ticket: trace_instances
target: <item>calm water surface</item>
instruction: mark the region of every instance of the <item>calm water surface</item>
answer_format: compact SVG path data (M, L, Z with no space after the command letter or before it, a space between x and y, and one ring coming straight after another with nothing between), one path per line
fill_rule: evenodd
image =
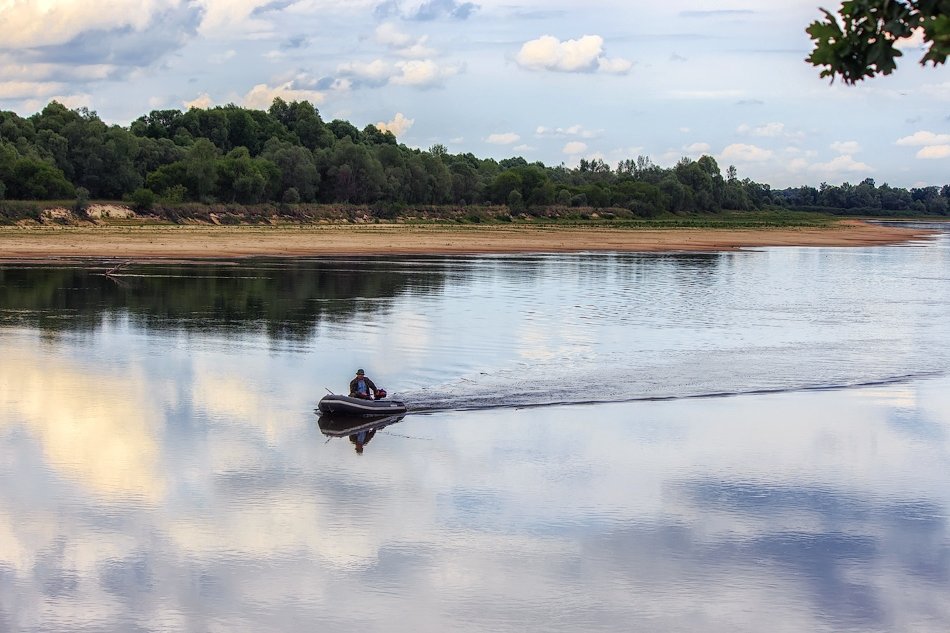
M105 265L0 266L0 631L597 631L947 631L950 602L950 234L929 243L901 247L846 249L791 248L708 255L570 255L457 258L365 258L133 265L108 279ZM357 366L414 409L409 416L365 435L362 454L342 430L321 426L313 410L325 390L343 391Z

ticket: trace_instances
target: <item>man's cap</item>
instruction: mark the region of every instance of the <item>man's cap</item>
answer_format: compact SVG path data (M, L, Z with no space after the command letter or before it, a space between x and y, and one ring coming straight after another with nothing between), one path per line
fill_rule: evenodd
M356 372L357 375L364 375L365 373L363 369L358 369Z

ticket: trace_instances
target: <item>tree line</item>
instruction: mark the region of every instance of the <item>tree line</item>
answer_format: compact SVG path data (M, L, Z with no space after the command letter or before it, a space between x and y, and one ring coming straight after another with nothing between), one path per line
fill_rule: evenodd
M907 190L876 185L869 179L858 185L810 187L774 191L767 185L739 178L733 165L723 174L714 157L684 158L671 168L661 168L644 155L622 161L613 168L600 159L582 159L577 167L550 166L516 157L499 160L479 158L470 153L451 154L441 143L424 150L401 145L393 134L369 124L361 130L345 120L324 121L316 108L306 101L288 103L278 97L266 112L231 105L189 110L155 110L125 126L105 124L96 113L85 108L69 109L54 100L36 114L23 118L12 112L0 112L0 200L61 200L79 197L107 200L125 200L142 209L159 203L342 203L392 205L440 205L503 204L514 213L553 206L607 208L623 208L640 217L718 213L724 210L749 211L775 206L843 211L855 209L947 215L950 187Z

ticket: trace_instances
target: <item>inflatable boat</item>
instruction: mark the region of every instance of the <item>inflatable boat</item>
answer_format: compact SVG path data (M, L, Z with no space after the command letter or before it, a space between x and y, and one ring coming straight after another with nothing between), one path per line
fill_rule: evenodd
M319 412L325 415L344 415L357 416L376 415L387 416L406 413L407 407L403 402L394 400L369 400L334 394L322 397L318 405Z

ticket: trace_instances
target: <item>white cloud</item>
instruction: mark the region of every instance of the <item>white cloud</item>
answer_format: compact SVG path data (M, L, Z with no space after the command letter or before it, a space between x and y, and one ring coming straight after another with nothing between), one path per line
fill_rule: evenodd
M545 35L535 40L531 40L523 44L516 58L518 64L525 68L536 70L548 69L567 72L590 71L595 67L596 61L601 54L603 40L598 36L585 36L578 40L569 40L562 42L553 36Z
M729 161L744 162L758 162L767 160L772 157L773 153L772 151L754 145L737 143L738 144L732 144L726 147L721 154L721 158Z
M51 101L55 101L70 109L74 109L82 107L93 108L93 98L90 94L82 93L66 94L53 95L42 99L32 99L22 102L23 108L27 111L38 111L45 107Z
M367 63L359 62L344 63L338 66L338 73L347 76L352 76L358 79L373 85L384 85L391 78L394 73L393 67L381 59L377 59Z
M840 154L845 155L852 155L861 151L861 145L856 141L838 141L831 144L830 148Z
M512 144L520 140L520 136L518 134L509 132L510 133L495 133L491 134L485 139L487 143L502 145L507 145Z
M331 83L328 89L333 92L346 92L352 89L353 85L352 81L347 78L335 78Z
M921 148L915 156L919 159L940 159L950 157L950 144L943 145L932 145Z
M534 151L536 148L527 144L522 144L511 148L515 151L524 152Z
M392 23L384 23L377 27L375 34L376 41L395 51L398 56L409 58L426 58L435 55L436 51L426 46L428 36L421 36L416 38L400 31Z
M375 124L378 129L391 132L398 137L405 133L414 123L414 119L406 118L401 112L397 112L392 120L388 122L378 122Z
M196 108L203 109L207 109L214 105L214 102L208 93L202 93L193 100L184 102L183 104L186 109Z
M583 153L587 151L588 147L585 143L578 141L572 141L564 145L562 152L569 155L575 155Z
M290 81L280 85L272 87L265 84L257 84L243 97L243 105L248 108L263 109L269 108L275 98L279 97L286 101L308 101L314 104L321 104L325 99L325 95L319 91L295 89Z
M394 64L401 74L393 76L390 81L394 84L422 87L431 87L441 84L444 79L457 73L458 69L454 67L441 67L431 60L412 60L398 63Z
M419 41L411 46L397 50L396 53L400 56L405 58L416 59L427 58L436 55L437 50L425 46L426 37L422 37Z
M429 59L401 61L391 64L381 59L377 59L369 63L357 62L342 64L338 67L338 71L341 75L355 77L358 81L377 87L388 84L413 86L423 88L433 87L441 84L447 78L456 74L460 68L453 66L441 66Z
M773 122L754 127L744 123L737 128L737 132L741 134L747 134L758 137L770 137L768 138L780 137L786 134L784 124L779 122Z
M375 33L376 41L384 45L394 48L403 48L411 45L413 41L413 37L398 30L396 26L391 23L383 23L376 28Z
M0 99L12 99L43 98L65 89L66 85L60 82L41 82L19 81L6 81L0 83Z
M622 58L611 58L601 57L597 59L598 69L603 73L622 75L627 74L633 66L633 62Z
M562 41L552 35L544 35L539 38L524 43L516 57L517 65L529 70L545 70L561 72L591 72L598 71L614 74L626 74L632 66L632 62L621 58L607 58L603 56L603 38L597 35L586 35L576 40L571 39Z
M818 163L810 166L810 171L832 174L843 173L864 173L873 171L873 168L865 163L854 160L852 156L848 155L841 155L826 163Z
M595 131L587 129L578 124L565 128L558 127L556 128L549 128L542 126L537 126L535 134L539 137L567 137L594 138L602 131Z
M701 154L709 152L711 147L708 143L700 142L696 142L684 147L684 151L691 154Z
M58 63L22 63L16 56L0 52L0 81L14 81L39 82L64 79L71 81L91 81L104 79L113 74L118 67L112 64L86 64L70 65Z
M31 48L63 44L72 40L80 34L90 30L107 30L129 28L138 31L145 29L157 13L182 5L182 0L100 0L92 10L86 0L43 0L25 1L5 0L0 3L0 22L3 26L4 47Z
M950 134L938 134L928 131L918 131L912 135L903 137L897 140L896 144L902 146L925 146L946 144L950 143Z
M240 32L267 31L271 29L266 22L252 17L256 9L272 4L272 0L197 0L197 4L204 8L203 18L199 30L205 34L217 34L223 32ZM178 0L173 0L176 5Z

